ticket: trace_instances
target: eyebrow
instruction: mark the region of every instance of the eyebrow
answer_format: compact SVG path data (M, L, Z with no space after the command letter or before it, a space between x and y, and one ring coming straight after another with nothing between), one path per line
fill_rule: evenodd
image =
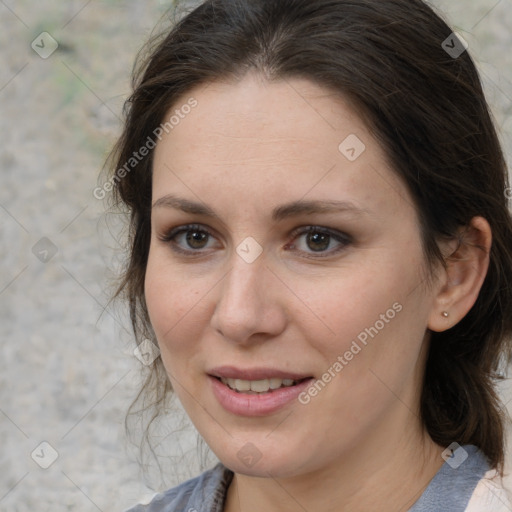
M367 210L356 206L352 203L347 201L325 200L299 200L281 205L273 209L272 214L272 221L278 221L303 214L336 213L346 212L359 215L371 213ZM152 208L166 207L180 210L186 213L201 215L221 220L218 214L212 209L205 204L178 197L173 195L166 195L154 201Z

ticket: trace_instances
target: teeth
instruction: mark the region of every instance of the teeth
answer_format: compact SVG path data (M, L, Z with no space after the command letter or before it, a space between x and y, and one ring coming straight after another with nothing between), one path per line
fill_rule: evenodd
M250 381L250 386L251 390L257 392L267 392L270 388L270 384L268 379L264 379L262 380L254 381Z
M269 380L269 385L271 389L278 389L283 383L283 381L281 379L277 378L272 378L270 379Z
M240 380L242 379L235 379L234 382L230 383L229 386L240 391L248 391L251 389L251 385L250 381ZM234 381L232 380L234 379L229 379L229 381Z
M225 378L221 378L222 382L232 389L240 392L259 393L265 393L272 389L277 389L284 386L287 387L294 385L297 381L290 379L286 379L274 378L251 381L239 379Z

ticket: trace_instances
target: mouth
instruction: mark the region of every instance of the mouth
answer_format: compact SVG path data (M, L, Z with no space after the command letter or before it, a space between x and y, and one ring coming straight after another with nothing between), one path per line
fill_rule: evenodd
M216 379L237 393L241 393L249 395L259 395L271 393L283 388L290 388L312 378L313 377L306 377L298 379L282 378L274 377L256 380L247 380L235 378L219 377L211 375Z
M223 367L207 372L211 385L211 390L220 405L228 412L237 416L254 417L260 417L274 414L286 407L292 407L297 401L298 396L310 385L314 378L305 374L294 374L269 368L256 368L245 370L232 367Z

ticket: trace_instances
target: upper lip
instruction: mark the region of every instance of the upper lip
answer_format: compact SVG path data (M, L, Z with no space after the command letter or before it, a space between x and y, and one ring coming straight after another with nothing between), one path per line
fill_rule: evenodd
M209 375L220 378L228 378L253 381L254 380L260 380L274 378L297 380L301 380L312 376L311 375L305 374L293 373L269 367L257 367L244 369L231 366L221 366L213 368L207 372Z

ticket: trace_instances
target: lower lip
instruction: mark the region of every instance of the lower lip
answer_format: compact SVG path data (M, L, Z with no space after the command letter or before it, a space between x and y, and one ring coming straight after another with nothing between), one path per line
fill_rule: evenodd
M270 414L277 411L297 398L299 394L307 388L314 378L309 378L293 386L279 388L262 394L250 394L234 391L215 377L208 376L212 386L213 392L217 399L224 409L234 414L244 416L262 416Z

